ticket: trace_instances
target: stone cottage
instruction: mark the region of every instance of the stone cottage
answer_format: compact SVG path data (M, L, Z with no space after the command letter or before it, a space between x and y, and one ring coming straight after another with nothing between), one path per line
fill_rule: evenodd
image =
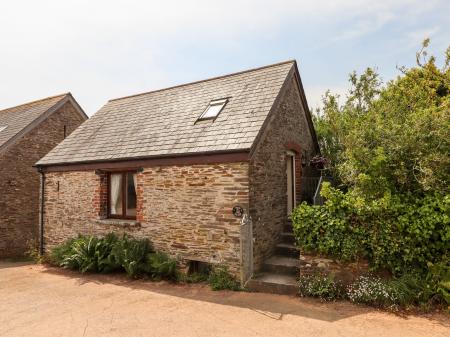
M29 243L38 239L39 217L39 196L40 176L32 166L88 118L70 93L47 98L6 109L0 111L0 257L9 257L23 255Z
M281 238L288 215L299 199L302 169L319 150L296 62L290 61L273 65L145 93L111 100L91 118L36 164L44 174L42 227L44 248L50 248L79 233L101 235L112 231L150 239L156 248L179 258L182 263L200 262L226 264L237 276L242 271L244 260L253 262L247 268L259 270L266 259L273 255ZM242 241L242 225L247 217L251 218L253 240ZM250 254L247 248L253 244Z

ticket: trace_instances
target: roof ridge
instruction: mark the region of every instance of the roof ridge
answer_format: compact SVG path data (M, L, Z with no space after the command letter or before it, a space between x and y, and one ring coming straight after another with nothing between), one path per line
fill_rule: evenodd
M66 96L71 94L70 92L66 92L66 93L61 94L47 97L45 98L35 100L24 103L14 106L3 109L0 110L0 113L4 111L20 107L22 106L31 104L47 100L54 99L54 98Z
M177 88L195 84L206 82L213 80L220 79L237 75L250 72L256 71L281 65L289 63L296 63L295 59L288 60L260 67L252 68L246 70L230 73L205 79L176 85L164 88L149 91L131 95L121 97L108 100L108 102L120 100L149 94Z

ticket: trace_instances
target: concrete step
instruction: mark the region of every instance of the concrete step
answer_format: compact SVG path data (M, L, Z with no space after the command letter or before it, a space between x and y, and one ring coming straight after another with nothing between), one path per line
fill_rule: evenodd
M275 294L294 295L298 294L298 287L297 278L291 275L277 274L271 273L265 272L267 273L262 273L251 279L247 284L247 288L251 291L258 292L262 292Z
M295 276L299 274L300 260L297 258L283 256L275 255L270 258L264 262L263 269L264 271L274 273L291 275Z
M299 254L300 254L298 247L297 247L292 243L280 243L276 245L276 254L288 257L299 258Z
M291 232L283 232L281 235L281 239L283 243L293 243L295 242L295 238L293 233Z

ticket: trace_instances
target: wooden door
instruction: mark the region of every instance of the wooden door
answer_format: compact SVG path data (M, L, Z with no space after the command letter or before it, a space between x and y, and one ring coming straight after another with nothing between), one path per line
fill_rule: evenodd
M295 197L296 193L295 188L295 153L288 151L286 157L286 166L287 188L287 214L290 215L296 205L295 202Z

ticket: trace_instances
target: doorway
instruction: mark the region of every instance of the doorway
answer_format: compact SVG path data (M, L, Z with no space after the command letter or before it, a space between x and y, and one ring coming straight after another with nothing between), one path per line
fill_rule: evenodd
M295 153L291 151L286 151L286 165L287 187L287 213L289 217L296 205L296 197L295 199L296 194L295 187Z

